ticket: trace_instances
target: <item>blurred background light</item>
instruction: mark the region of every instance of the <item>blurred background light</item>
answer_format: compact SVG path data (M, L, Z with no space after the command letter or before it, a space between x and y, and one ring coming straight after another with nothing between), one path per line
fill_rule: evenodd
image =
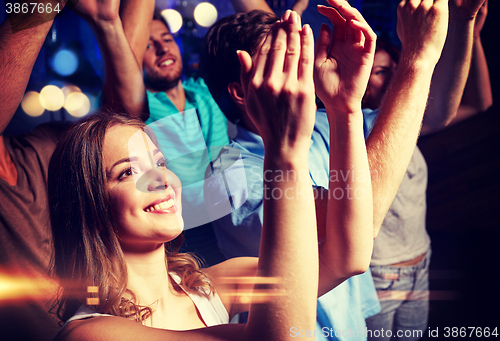
M55 72L62 76L68 76L72 74L77 70L79 62L77 55L73 51L65 49L60 49L54 56L52 62L52 66Z
M181 14L177 11L173 9L166 9L160 12L163 17L167 22L169 26L169 30L170 30L172 34L177 33L181 28L183 24L183 20Z
M84 93L80 92L71 92L66 98L65 102L64 107L72 117L82 117L88 114L91 106L89 98Z
M194 13L194 17L196 21L199 25L204 27L208 27L212 25L216 22L218 13L217 14L217 9L211 4L207 2L203 2L199 4L195 7Z
M48 110L52 111L56 111L62 108L64 104L65 98L64 94L62 90L56 86L52 85L47 85L41 90L40 95L40 101L43 107Z
M78 87L74 85L67 85L63 87L62 88L63 93L65 97L66 99L68 95L74 92L81 92L81 89Z
M32 117L36 117L40 116L44 113L45 109L42 105L40 99L40 95L38 92L32 91L28 91L30 92L26 92L21 103L22 108L26 114Z

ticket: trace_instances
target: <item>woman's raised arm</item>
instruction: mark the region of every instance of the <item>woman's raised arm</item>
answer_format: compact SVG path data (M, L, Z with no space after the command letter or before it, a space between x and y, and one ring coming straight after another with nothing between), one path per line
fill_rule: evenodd
M279 22L271 29L258 53L251 59L248 53L242 51L238 54L242 65L241 78L247 112L263 140L265 148L264 173L280 172L287 175L281 178L270 175L271 181L264 182L264 214L258 266L258 276L277 279L274 283L265 286L275 294L266 304L252 303L246 328L253 339L289 339L291 326L303 330L313 330L315 325L318 276L318 249L314 200L307 162L312 132L315 119L315 97L313 80L314 42L312 32L308 25L301 27L300 18L295 12L287 11Z

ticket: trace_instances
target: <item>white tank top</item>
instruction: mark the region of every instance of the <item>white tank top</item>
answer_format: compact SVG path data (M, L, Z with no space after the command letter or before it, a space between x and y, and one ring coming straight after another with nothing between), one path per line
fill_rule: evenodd
M208 298L200 294L189 294L180 284L180 277L175 274L170 273L171 278L177 283L192 300L207 327L216 325L229 323L229 315L215 290ZM63 328L70 322L76 320L84 319L101 316L113 316L113 315L97 313L94 309L86 305L82 305L72 317L68 319Z

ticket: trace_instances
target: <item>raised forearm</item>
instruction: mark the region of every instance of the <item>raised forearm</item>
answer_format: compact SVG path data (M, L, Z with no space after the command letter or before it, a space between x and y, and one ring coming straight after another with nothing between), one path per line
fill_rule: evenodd
M145 51L148 45L155 4L155 0L122 0L120 4L120 16L125 34L126 37L133 52L139 67L142 71L142 65Z
M442 53L448 27L448 0L435 0L430 8L427 2L418 3L401 1L398 7L398 18L397 31L403 47L399 64L383 100L377 120L367 140L367 150L371 173L374 207L374 236L376 237L387 212L397 192L415 148L417 138L419 134L428 97L431 79L436 65Z
M262 138L265 146L264 173L271 175L264 183L263 193L264 213L258 267L259 275L278 280L268 288L273 294L265 304L252 303L247 327L254 331L250 339L289 340L291 325L303 330L312 330L315 324L318 283L318 249L314 200L307 162L314 123L314 91L312 67L314 41L311 29L307 26L302 27L298 15L287 11L269 32L260 50L251 58L248 53L239 51L238 56L241 63L241 81L245 98L246 110ZM300 51L300 54L285 54L285 51Z
M328 199L328 209L326 223L325 240L320 246L320 276L319 295L326 293L349 277L362 273L367 270L371 258L373 243L373 206L371 182L363 131L363 117L360 109L359 113L352 114L347 121L341 121L330 120L330 165Z
M130 47L124 33L121 22L118 18L117 20L98 23L93 23L92 26L99 44L104 60L105 68L105 72L103 88L103 106L117 112L124 112L143 119L147 111L147 104L146 91L140 70Z
M460 106L456 116L449 125L454 124L478 113L486 110L493 104L493 100L490 80L487 62L482 45L480 37L478 36L474 38L471 63L469 74Z
M427 107L423 119L422 134L432 133L443 128L451 122L457 113L469 72L473 42L474 20L461 14L458 10L451 6L450 13L450 19L447 37L441 57L435 69L432 79Z
M428 97L429 87L434 67L433 63L411 63L403 57L383 101L377 121L367 141L367 150L372 180L374 216L374 236L377 236L381 225L398 189L407 168L415 147Z
M35 62L37 58L46 36L52 24L55 14L24 14L23 13L10 15L0 26L0 82L2 85L0 87L0 134L2 134L12 118L20 103L25 91ZM59 2L52 1L50 3L55 5ZM49 3L47 0L42 3Z
M264 174L287 174L283 177L272 176L264 185L264 217L259 258L259 275L276 279L278 282L272 286L272 292L276 294L271 296L268 304L252 306L250 312L249 326L254 329L254 339L283 339L283 335L288 336L291 325L303 330L314 328L316 311L315 304L317 294L318 258L314 203L307 164L307 148L303 148L304 152L299 155L295 153L293 161L266 147L264 167ZM259 331L266 333L265 335L258 335Z

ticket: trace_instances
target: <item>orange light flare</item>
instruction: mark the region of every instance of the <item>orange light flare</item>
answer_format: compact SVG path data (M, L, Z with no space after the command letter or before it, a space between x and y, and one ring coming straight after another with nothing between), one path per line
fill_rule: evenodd
M36 273L30 275L26 274L23 275L11 273L4 271L0 271L0 305L16 303L22 303L27 300L49 300L54 298L57 291L58 285L56 281L40 274Z
M236 297L237 301L242 304L255 303L265 303L270 301L276 297L282 296L286 294L284 288L281 288L281 278L275 277L250 276L246 277L222 277L220 280L221 283L229 285L234 285L237 287L232 291L230 291L224 295L231 297Z
M99 299L98 297L87 297L86 301L88 306L95 305L99 305ZM99 288L98 286L87 286L87 293L91 295L91 294L95 294L95 296L99 295L98 294Z

